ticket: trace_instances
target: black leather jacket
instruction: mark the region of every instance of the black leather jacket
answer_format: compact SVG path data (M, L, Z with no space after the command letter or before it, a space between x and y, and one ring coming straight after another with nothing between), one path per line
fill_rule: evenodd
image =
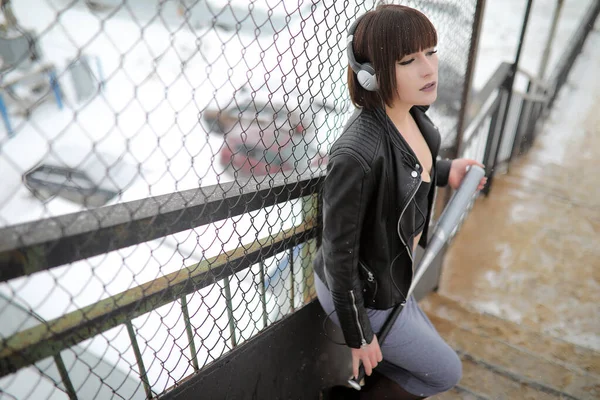
M342 134L332 146L323 188L323 223L322 244L318 251L314 264L315 271L331 292L347 345L356 349L372 341L373 334L365 308L388 309L405 300L413 275L412 249L415 232L415 204L412 200L421 182L421 167L415 154L383 111L357 110L346 124ZM411 112L429 147L435 161L425 227L419 244L426 246L431 211L437 186L447 185L451 160L437 160L441 139L438 130L425 113L428 107L414 106Z

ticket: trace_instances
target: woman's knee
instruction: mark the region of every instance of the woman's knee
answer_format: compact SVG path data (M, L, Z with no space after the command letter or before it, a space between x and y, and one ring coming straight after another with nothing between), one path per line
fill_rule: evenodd
M449 390L455 386L459 383L462 377L462 363L460 359L456 353L452 351L452 356L447 358L444 363L442 372L439 376L439 382L437 382L437 385L441 391L445 391Z

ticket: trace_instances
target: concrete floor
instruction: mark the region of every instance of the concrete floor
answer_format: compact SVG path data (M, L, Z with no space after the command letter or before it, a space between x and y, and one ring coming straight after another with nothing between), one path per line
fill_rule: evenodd
M533 328L537 331L578 345L600 350L600 76L600 34L597 23L596 31L592 31L551 113L530 151L512 164L509 173L496 178L489 198L480 197L470 215L451 245L444 264L439 293L484 312Z

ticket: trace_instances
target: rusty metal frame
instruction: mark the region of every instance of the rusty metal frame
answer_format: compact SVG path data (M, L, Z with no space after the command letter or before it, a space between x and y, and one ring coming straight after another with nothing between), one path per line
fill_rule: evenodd
M319 191L325 174L317 175L312 172L295 178L278 175L273 180L267 179L260 183L244 182L231 182L113 205L0 229L0 282L5 281L63 265L207 224L260 209L282 202L310 195Z
M0 350L0 377L4 376L59 352L96 335L122 324L126 324L137 317L234 274L259 262L263 259L288 250L299 244L317 237L317 221L312 221L281 232L277 235L258 240L246 246L242 246L209 259L156 279L67 314L51 321L37 325L3 340L3 346Z

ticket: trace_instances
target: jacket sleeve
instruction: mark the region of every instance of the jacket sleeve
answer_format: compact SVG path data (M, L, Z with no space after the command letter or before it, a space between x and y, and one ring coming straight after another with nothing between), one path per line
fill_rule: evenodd
M323 188L323 223L322 248L325 266L325 274L346 343L349 347L358 348L372 341L373 333L364 304L362 293L362 285L358 272L358 265L360 236L367 204L374 187L372 174L368 166L356 156L345 153L331 155L328 165L328 172Z
M451 166L453 160L445 159L438 159L436 162L436 186L442 187L447 185Z

